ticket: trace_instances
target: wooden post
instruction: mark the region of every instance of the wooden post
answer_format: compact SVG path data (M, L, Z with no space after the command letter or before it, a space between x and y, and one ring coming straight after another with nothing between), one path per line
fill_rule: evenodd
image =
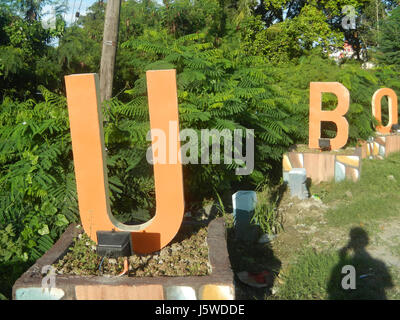
M100 88L101 102L102 102L111 98L112 94L114 71L116 54L118 42L118 35L121 0L108 0L106 9L105 18L103 37L103 41L101 61L100 72Z

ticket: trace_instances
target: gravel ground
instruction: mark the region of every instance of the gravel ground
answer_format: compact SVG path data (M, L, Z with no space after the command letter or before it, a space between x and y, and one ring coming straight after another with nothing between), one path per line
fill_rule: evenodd
M152 254L144 255L134 255L129 257L129 276L143 277L144 276L200 276L210 274L211 270L208 255L208 248L206 240L207 236L207 227L202 227L196 226L179 231L176 237L172 240L170 244L159 251ZM85 234L81 234L75 241L69 252L60 260L54 265L58 274L91 275L116 276L123 270L123 265L124 257L115 258L103 258L96 254L96 244Z

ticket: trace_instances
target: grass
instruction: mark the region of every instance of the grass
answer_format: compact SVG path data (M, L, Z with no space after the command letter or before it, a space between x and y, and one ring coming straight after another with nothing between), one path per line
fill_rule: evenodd
M335 264L337 260L334 253L330 252L316 254L312 249L307 249L302 251L293 265L287 269L286 273L281 273L280 277L284 284L280 289L278 293L274 298L275 299L293 300L294 299L323 299L327 298L327 285L330 275L330 271Z
M257 201L254 214L251 222L259 227L262 233L271 235L279 233L282 229L282 218L277 211L277 207L282 193L285 186L281 183L273 188L265 184L257 193Z
M326 299L345 300L370 299L374 300L385 299L399 299L400 295L399 285L400 273L398 267L387 265L387 257L383 252L389 252L392 258L400 259L400 238L394 235L389 237L389 242L380 238L381 234L390 228L389 223L399 226L400 208L400 153L392 155L384 160L363 160L361 178L358 182L346 181L339 183L330 182L311 186L311 194L318 195L323 202L329 209L322 215L326 223L320 226L317 233L297 238L296 251L288 241L292 235L287 233L285 238L286 244L281 242L273 250L280 253L275 257L282 260L282 269L275 283L273 293L268 299ZM347 275L341 271L344 265L351 265L355 268L356 290L343 290L342 285L342 279ZM314 225L319 222L313 217L300 215L298 219L294 219L294 226L301 224L308 226ZM330 244L324 245L309 240L315 236ZM376 257L369 253L371 246L376 250L375 254L382 252ZM329 238L332 233L337 236L336 239Z
M352 224L363 224L392 217L398 215L400 208L400 154L394 154L383 160L363 160L360 180L356 183L347 180L339 183L322 183L316 186L312 186L310 190L312 194L318 194L324 203L332 207L327 213L326 217L330 226L340 226Z
M336 300L383 300L387 299L386 289L387 290L393 287L393 278L391 273L386 266L382 262L371 257L367 252L362 250L342 257L339 251L327 250L319 253L307 247L297 258L297 262L289 267L286 274L281 275L284 284L280 289L274 299L319 300L327 299ZM342 268L348 265L355 267L355 290L350 289L346 290L342 288L342 280L348 273L342 272Z

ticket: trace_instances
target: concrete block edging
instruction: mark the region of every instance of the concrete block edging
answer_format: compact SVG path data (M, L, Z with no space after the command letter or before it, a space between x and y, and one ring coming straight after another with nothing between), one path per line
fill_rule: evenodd
M56 283L55 288L48 289L42 288L43 275L41 273L42 268L47 265L52 265L66 254L73 241L82 231L74 224L70 225L53 247L46 253L17 280L13 287L13 299L18 300L76 300L111 300L115 299L128 300L229 300L235 299L233 281L234 277L231 268L227 247L225 223L223 218L217 218L208 224L208 232L207 241L209 249L209 262L211 266L211 274L204 276L165 277L133 277L109 278L98 276L56 275Z

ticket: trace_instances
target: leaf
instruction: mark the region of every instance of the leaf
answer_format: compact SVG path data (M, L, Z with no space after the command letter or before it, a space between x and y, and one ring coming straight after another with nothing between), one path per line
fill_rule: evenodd
M43 236L44 235L46 235L50 233L49 229L47 224L44 224L42 228L38 230L38 233Z
M69 224L69 222L65 216L61 214L57 214L57 219L55 223L57 226L61 227L65 226Z

